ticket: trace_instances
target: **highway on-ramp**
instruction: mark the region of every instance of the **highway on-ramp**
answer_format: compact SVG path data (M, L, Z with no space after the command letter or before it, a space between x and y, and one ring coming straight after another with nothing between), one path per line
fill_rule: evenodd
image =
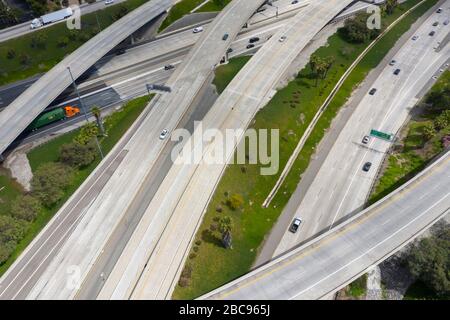
M410 182L351 219L336 227L312 241L278 258L240 278L204 296L200 299L233 299L240 300L277 299L284 300L303 299L307 300L323 298L345 286L373 266L378 264L401 248L423 231L450 211L450 151L446 151L440 159Z
M228 5L203 34L184 61L175 71L166 84L172 88L171 93L158 95L131 138L113 150L112 156L121 158L119 163L109 171L109 179L98 187L93 176L99 172L103 175L102 169L97 169L82 186L81 191L75 193L55 217L54 221L62 216L76 216L76 221L60 247L44 265L36 271L40 274L32 279L25 276L16 277L22 270L11 267L2 279L0 293L1 297L25 297L29 299L55 298L59 299L78 298L88 298L102 286L102 278L108 274L108 268L115 262L109 258L120 252L120 247L127 243L126 233L115 232L125 229L135 220L139 221L139 215L146 207L151 198L148 193L155 187L152 182L154 177L160 176L155 169L167 155L164 150L167 140L158 139L163 129L174 130L191 107L192 103L212 73L214 68L244 24L262 2L251 2L240 0L235 0ZM81 289L66 286L68 271L74 266L79 270ZM38 264L51 248L43 245L43 251L35 254ZM13 285L27 289L22 291L10 290ZM15 265L25 263L28 267L32 266L18 258ZM115 243L111 246L113 253L103 249L109 247L110 241ZM56 226L51 223L45 229L53 230ZM227 40L223 40L223 35L228 32L229 36ZM84 201L75 201L80 196ZM31 248L24 255L30 252Z
M161 185L107 282L99 297L103 299L169 299L186 257L186 253L212 193L226 165L226 161L216 165L201 163L182 163L173 166ZM316 1L300 12L292 21L273 36L244 67L225 90L202 122L203 129L216 128L222 131L228 129L246 129L257 110L263 106L272 90L291 63L317 32L345 7L350 1ZM210 142L201 142L201 138L193 141L195 150L204 148L205 155L215 149L215 144ZM159 230L160 226L155 221L154 216L166 216L169 220L161 237L153 231ZM227 149L224 157L228 160L235 149ZM279 38L286 35L286 40L280 43ZM188 142L186 151L191 148Z
M80 47L49 71L31 86L12 103L0 113L0 155L40 113L72 83L71 77L67 68L70 67L73 77L76 79L92 66L102 57L127 37L144 25L171 7L173 0L152 0L139 7L98 34Z
M435 13L429 16L415 33L417 40L409 39L392 59L396 61L392 66L387 63L381 73L369 88L364 87L365 94L340 133L335 140L332 147L297 209L291 214L303 219L302 226L295 235L284 229L284 235L273 256L276 256L309 239L318 233L332 226L342 219L361 210L365 204L380 167L393 142L372 137L368 145L362 142L363 137L369 135L372 129L396 135L408 118L412 109L424 93L423 89L435 80L431 78L441 70L445 69L450 57L450 45L446 45L442 50L438 51L434 48L450 33L450 28L442 23L450 12L447 8L443 14ZM362 171L363 165L368 162L373 163L370 172ZM431 25L436 21L442 22L437 28ZM373 88L378 89L373 96L368 93ZM435 30L435 36L429 36L430 30ZM398 75L394 74L395 69L400 70Z

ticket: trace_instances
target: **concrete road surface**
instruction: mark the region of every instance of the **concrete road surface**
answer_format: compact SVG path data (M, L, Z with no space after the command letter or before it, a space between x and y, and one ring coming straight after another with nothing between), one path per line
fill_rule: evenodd
M0 155L14 140L36 117L41 112L72 83L70 75L67 69L69 66L75 79L76 79L108 52L128 36L145 24L172 6L172 0L152 0L139 7L98 34L76 50L48 72L30 87L18 98L0 113Z
M275 257L322 231L330 228L343 218L362 209L376 177L378 169L393 143L372 137L368 144L362 143L362 139L374 129L391 134L396 134L407 119L410 111L418 101L420 91L434 81L432 76L447 63L450 55L450 45L438 52L434 49L438 42L442 41L450 31L450 26L431 27L434 21L442 21L449 12L431 15L415 33L419 38L415 41L409 40L393 58L396 62L394 66L387 65L371 87L367 88L364 96L335 141L326 159L323 163L293 216L304 219L302 225L296 234L290 234L285 226L284 235L274 254ZM370 172L364 172L362 166L368 162L373 163ZM378 89L374 95L367 94L372 87ZM433 28L436 32L434 37L428 35ZM397 76L393 72L400 68L400 72Z
M218 17L193 48L183 64L178 67L166 84L172 88L172 93L161 95L152 105L152 109L145 117L136 132L122 148L126 154L105 185L97 191L91 202L75 207L80 220L59 251L52 255L53 259L46 264L37 279L29 279L26 273L18 277L12 276L21 271L12 267L2 280L2 284L17 281L19 286L35 281L35 285L19 293L30 299L56 298L61 299L73 298L78 291L77 287L67 286L68 273L74 265L79 272L81 285L90 272L98 274L99 283L93 283L101 288L102 284L104 265L96 265L97 260L102 254L111 255L103 250L114 231L131 209L136 215L143 211L151 199L146 199L147 178L162 154L166 141L159 139L160 132L166 128L171 131L178 126L182 118L188 111L197 94L212 73L214 65L219 61L241 28L260 3L239 0L232 2ZM16 297L18 292L0 291L0 295ZM72 204L70 200L56 216L64 214L68 204ZM227 41L221 40L225 32L230 33ZM89 185L93 182L90 176L84 185ZM79 196L78 191L72 198ZM126 243L128 239L120 238ZM240 12L239 16L234 12ZM53 227L51 223L48 228Z
M297 299L320 299L340 289L374 266L385 260L450 211L450 153L448 150L439 160L409 183L356 216L312 241L234 281L200 298L203 299L231 299L235 300L280 299L290 300Z
M173 166L159 189L102 291L99 298L125 299L131 296L132 299L168 299L178 278L189 246L205 208L226 163L215 165L183 163ZM310 39L348 3L328 2L321 1L310 5L295 17L291 23L276 34L246 65L222 94L203 121L203 129L216 128L220 130L246 128L258 109L263 106L267 96L291 62L308 43ZM160 222L166 226L161 238L153 231L159 229L159 224L154 220L153 216L165 216L170 219L168 223ZM214 149L214 144L205 143L204 155ZM194 140L195 148L201 148L204 142ZM288 40L282 43L278 39L285 34ZM233 153L232 149L226 151L226 160Z

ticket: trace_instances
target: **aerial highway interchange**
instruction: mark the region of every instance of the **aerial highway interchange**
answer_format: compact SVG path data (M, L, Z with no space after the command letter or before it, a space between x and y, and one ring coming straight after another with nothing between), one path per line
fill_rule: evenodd
M211 200L239 145L255 117L296 72L308 67L312 52L326 42L346 20L369 8L373 1L334 0L264 1L232 0L212 19L167 32L118 52L115 48L139 29L167 12L180 1L149 0L92 38L45 74L0 87L0 153L7 157L16 147L81 126L89 119L95 120L93 112L83 115L84 107L100 106L101 112L112 113L125 102L152 93L152 99L119 141L3 274L0 279L0 300L42 299L168 300L172 298ZM450 68L450 0L440 0L412 25L354 91L316 151L315 157L260 248L252 271L204 295L199 299L269 300L326 299L401 250L450 212L450 153L446 149L406 183L370 206L368 201L395 141L411 116L411 111ZM221 147L220 140L194 140L202 130L213 129L225 136L228 129L237 132L234 145L224 151L222 163L181 162L181 153L174 159L172 150L178 145L169 137L180 128L190 132L191 137L181 142L182 150L208 157ZM61 122L56 122L30 133L25 130L42 112L67 105L82 108L80 115ZM235 57L251 56L220 94L210 88L216 69ZM23 24L0 32L0 43L33 32ZM68 286L68 272L76 266L78 285ZM87 13L99 10L101 2L84 8ZM167 92L150 89L149 84L162 85ZM376 138L375 132L390 134L389 140ZM71 76L76 80L80 95L74 90ZM293 221L298 223L293 233ZM277 167L275 175L284 168ZM202 127L194 126L200 120Z

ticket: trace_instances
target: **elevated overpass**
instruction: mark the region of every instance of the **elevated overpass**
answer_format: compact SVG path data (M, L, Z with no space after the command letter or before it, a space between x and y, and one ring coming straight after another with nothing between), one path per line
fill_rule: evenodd
M215 66L220 60L244 24L264 1L235 0L227 6L204 32L183 62L177 68L167 82L173 92L157 96L132 128L78 190L60 210L42 232L0 280L0 299L69 299L74 298L87 299L94 298L103 285L103 279L107 278L116 258L129 240L129 235L152 199L154 190L159 184L159 179L164 178L166 167L171 165L167 149L170 145L167 140L158 139L163 129L173 130L179 126L183 126L183 120L189 117L193 111L191 107L197 95L212 74ZM67 271L72 266L78 266L80 273L81 288L67 287ZM228 40L222 40L225 33L229 34Z
M379 264L404 246L450 211L450 151L447 151L442 157L413 179L394 192L354 217L308 243L278 258L240 278L200 298L202 299L319 299L337 291L366 272L371 267Z
M172 167L156 194L106 284L99 297L103 299L170 299L172 291L180 273L191 242L211 196L224 170L226 163L216 165L183 163ZM202 122L203 129L216 128L224 132L228 129L246 129L255 114L267 101L267 97L285 71L316 34L335 16L352 1L335 0L331 1L319 0L311 3L270 39L244 67L221 95ZM202 149L205 155L218 148L216 144L196 140L193 147ZM153 218L155 216L167 216L165 231L161 236L154 231L160 228ZM235 151L231 148L224 156L228 160ZM280 36L287 36L284 42L279 42ZM190 148L189 142L186 148Z
M173 0L152 0L139 7L98 34L83 45L71 54L49 71L25 91L13 102L0 113L0 156L7 148L34 119L56 98L68 87L72 84L71 78L67 68L70 67L75 80L106 54L121 42L148 22L167 10L172 6Z

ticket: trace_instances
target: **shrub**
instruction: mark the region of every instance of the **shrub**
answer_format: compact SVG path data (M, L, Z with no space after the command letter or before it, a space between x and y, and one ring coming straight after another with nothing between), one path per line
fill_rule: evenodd
M31 182L33 193L41 202L45 207L50 207L60 200L64 195L64 189L68 187L72 181L73 177L73 170L65 164L52 162L41 165L36 171Z
M41 209L41 205L40 201L36 198L30 195L22 195L17 197L12 204L11 209L11 215L18 219L29 221L33 221L36 217Z
M73 167L82 168L87 166L91 164L95 160L96 156L96 148L94 143L92 140L86 144L81 144L77 142L68 143L63 145L60 150L60 160L61 162Z
M7 55L6 55L8 59L13 59L16 55L16 53L14 49L13 48L9 48L8 50L7 48Z
M239 194L234 194L228 199L227 203L231 210L236 210L242 207L244 203L244 201L243 197Z
M62 47L66 47L69 43L69 38L67 36L63 36L59 38L58 37L57 45L62 48Z

